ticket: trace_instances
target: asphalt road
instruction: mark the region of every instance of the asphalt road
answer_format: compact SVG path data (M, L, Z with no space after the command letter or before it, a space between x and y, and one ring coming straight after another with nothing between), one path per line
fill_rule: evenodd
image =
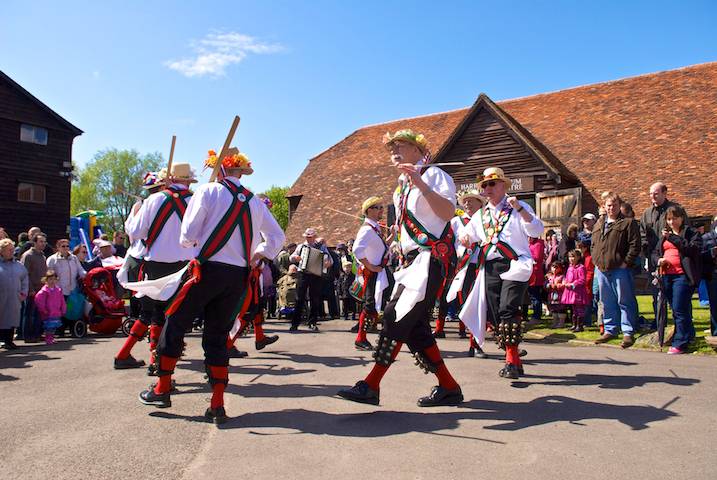
M219 430L201 417L209 401L198 333L189 334L187 354L178 365L176 378L180 392L172 396L173 408L161 410L139 404L137 394L153 380L142 370L112 370L112 358L124 339L93 336L80 340L61 339L55 346L32 345L13 352L0 352L0 478L15 479L253 479L484 478L499 479L614 478L689 479L716 478L717 358L594 347L555 346L527 343L526 376L514 382L496 376L502 362L493 343L486 346L490 359L465 358L466 343L449 327L447 339L438 341L450 370L462 386L466 401L461 407L418 408L415 399L428 393L436 380L416 368L409 354L402 352L382 382L380 407L350 403L334 396L336 391L364 377L371 365L370 353L354 351L349 321L324 322L321 332L289 334L285 323L269 323L267 330L279 332L281 339L261 352L254 351L252 338L241 339L238 346L251 352L249 358L232 361L225 405L232 419ZM147 343L135 346L136 356L147 359Z

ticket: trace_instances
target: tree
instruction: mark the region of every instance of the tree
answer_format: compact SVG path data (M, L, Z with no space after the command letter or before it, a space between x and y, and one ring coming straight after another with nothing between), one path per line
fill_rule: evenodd
M144 174L148 171L155 171L167 164L159 152L141 155L135 150L119 150L113 148L97 151L92 160L79 173L72 185L71 202L71 210L73 215L85 210L103 210L107 216L102 220L103 225L110 231L122 230L124 221L136 199L125 193L140 196L143 192L142 186Z
M273 205L271 211L277 221L283 230L286 230L288 224L289 204L286 195L290 187L281 187L272 185L269 189L263 192L271 201Z

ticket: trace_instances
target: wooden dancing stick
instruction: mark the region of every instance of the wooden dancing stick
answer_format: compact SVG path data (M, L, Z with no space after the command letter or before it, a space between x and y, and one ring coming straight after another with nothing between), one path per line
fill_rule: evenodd
M338 210L328 206L324 207L335 212L358 219L362 221L365 220L359 216ZM380 226L384 228L388 228L386 224L383 224L379 222L377 222Z
M216 180L224 158L227 154L229 148L240 122L240 116L235 116L234 120L228 134L219 156L215 164L211 175L209 181L210 183Z
M171 177L171 170L173 161L173 157L175 148L176 139L176 135L173 135L172 138L170 151L168 163L167 168L167 177Z
M143 200L143 198L139 196L128 192L122 189L117 189L117 192L123 194L127 196L135 199L141 201Z

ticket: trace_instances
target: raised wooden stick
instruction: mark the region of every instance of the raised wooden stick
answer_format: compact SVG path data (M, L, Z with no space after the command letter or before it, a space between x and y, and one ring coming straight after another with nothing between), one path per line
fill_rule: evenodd
M168 163L167 168L167 177L169 178L171 174L171 170L173 161L174 150L175 150L176 135L173 135L171 145Z
M128 192L122 189L117 189L117 192L123 194L127 196L135 199L141 201L143 200L143 198L139 196Z
M228 134L219 156L214 166L212 173L210 177L209 182L213 182L216 180L223 161L229 149L234 136L240 122L240 116L235 116L234 120Z
M358 219L362 221L365 219L362 217L345 212L338 210L328 206L324 207L335 212ZM379 222L377 222L380 226L384 228L388 228L386 225Z

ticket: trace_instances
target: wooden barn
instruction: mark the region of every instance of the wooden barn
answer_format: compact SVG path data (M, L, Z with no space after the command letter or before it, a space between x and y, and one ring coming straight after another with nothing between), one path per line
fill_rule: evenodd
M5 74L0 71L0 172L0 224L15 241L20 232L26 231L33 226L39 226L48 236L48 240L52 242L67 235L69 228L71 182L73 169L72 158L73 139L84 132L71 124Z
M444 169L452 175L458 188L469 188L487 166L500 166L512 180L512 193L533 206L548 227L565 229L588 212L596 213L601 192L612 189L632 204L638 217L649 206L648 187L656 181L664 181L669 187L668 197L682 203L691 217L703 221L717 213L717 191L714 182L717 165L717 62L509 100L495 102L483 93L470 108L387 122L361 128L312 159L289 191L290 219L287 236L292 241L300 240L305 227L315 227L330 245L354 237L360 221L336 211L356 214L362 201L370 195L381 195L391 215L391 195L396 185L397 171L389 165L389 156L382 144L382 136L388 131L410 128L425 135L435 162L463 162L462 166L448 166Z

